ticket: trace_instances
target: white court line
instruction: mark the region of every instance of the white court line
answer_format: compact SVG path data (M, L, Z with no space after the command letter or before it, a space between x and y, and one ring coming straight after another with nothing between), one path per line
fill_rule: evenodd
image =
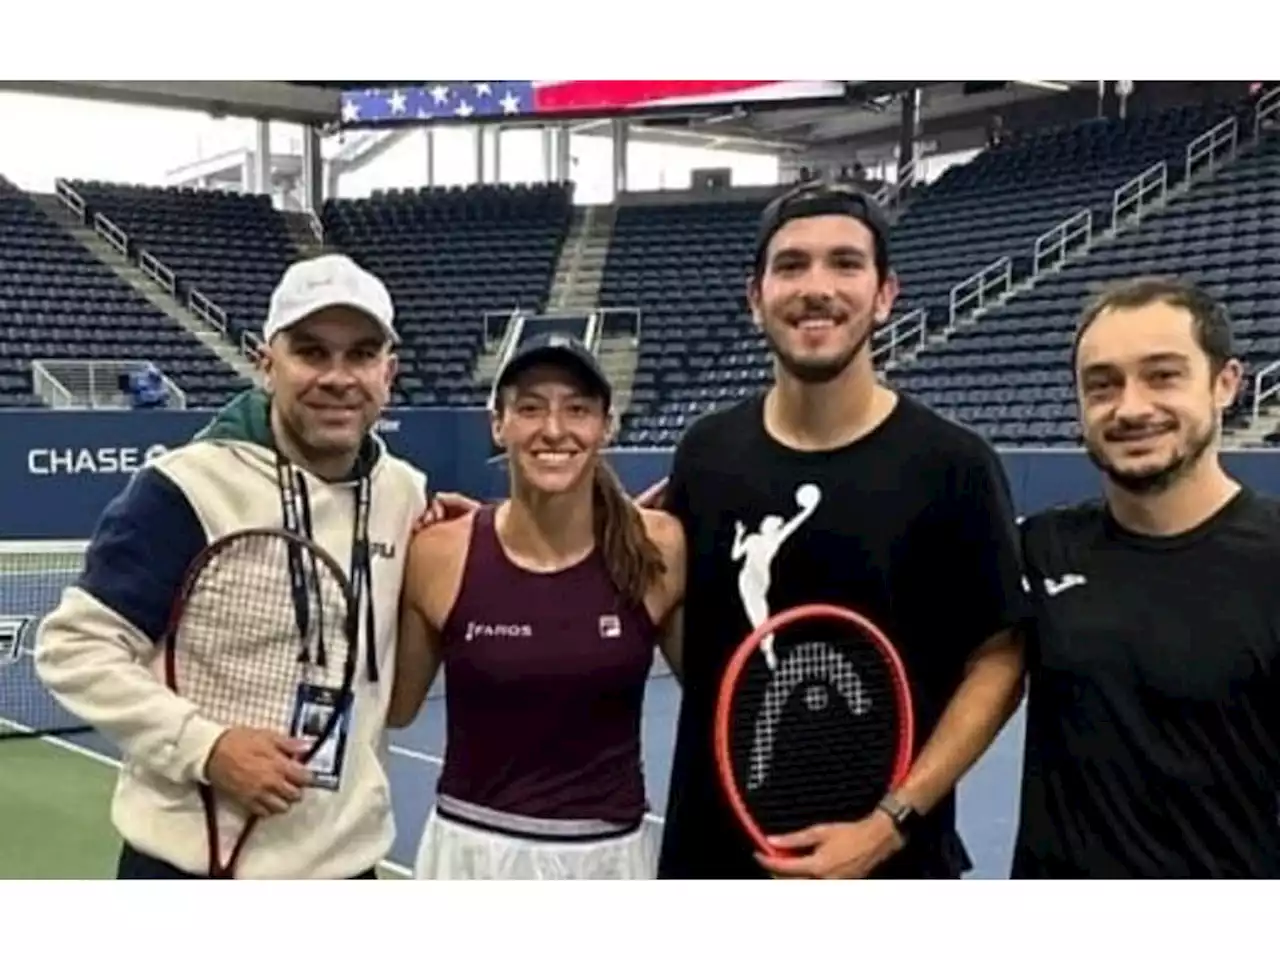
M392 744L388 749L392 754L419 761L443 767L444 759L436 755L426 753ZM665 823L664 817L651 813L645 813L645 820L661 825Z
M116 770L123 766L120 761L78 744L53 736L35 738L36 739ZM443 767L444 761L442 757L391 744L388 752L410 759ZM412 868L390 859L385 859L378 865L383 869L406 878L412 877ZM30 733L31 729L7 720L0 719L0 723L24 733ZM646 813L644 818L658 825L664 824L664 818L656 814Z
M35 739L66 750L76 755L99 763L117 770L122 768L121 762L91 749L55 736L43 736ZM412 876L412 869L389 859L380 862L379 867L407 878ZM23 733L31 733L31 728L0 718L0 724Z

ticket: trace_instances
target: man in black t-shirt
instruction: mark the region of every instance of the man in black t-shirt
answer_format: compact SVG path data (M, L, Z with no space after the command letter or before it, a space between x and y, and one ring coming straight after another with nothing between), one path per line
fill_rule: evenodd
M1233 481L1220 464L1221 414L1236 398L1242 374L1224 309L1203 292L1181 281L1139 277L1104 292L1086 311L1076 339L1074 365L1086 449L1102 474L1104 500L1032 515L1022 524L1026 574L1037 618L1028 650L1030 682L1021 811L1012 872L1015 878L1271 878L1280 876L1280 633L1280 509Z
M685 526L690 554L684 621L683 693L659 874L660 878L875 877L957 877L972 866L955 829L954 784L988 746L1021 698L1021 643L1013 628L1025 613L1011 501L1000 462L981 438L878 383L868 349L872 330L889 316L898 287L889 265L888 226L872 202L852 188L805 183L772 202L763 215L748 299L775 357L776 382L766 393L705 417L690 427L678 446L664 504ZM879 624L899 649L912 683L917 736L914 764L905 782L874 814L857 823L822 825L784 839L797 857L777 860L758 857L719 789L712 752L714 701L730 653L763 618L796 605L823 601L857 609Z

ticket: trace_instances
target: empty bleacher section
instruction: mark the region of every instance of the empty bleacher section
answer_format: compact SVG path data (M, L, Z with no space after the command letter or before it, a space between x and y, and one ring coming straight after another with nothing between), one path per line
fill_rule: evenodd
M914 348L925 341L920 311L927 311L929 332L955 328L981 307L989 310L1041 270L1051 270L1117 225L1129 228L1187 174L1188 168L1199 173L1219 167L1237 146L1237 103L1191 106L1123 119L1091 121L1068 129L1037 133L988 152L947 172L910 202L893 229L893 257L903 285L894 323L876 338L880 345L904 332ZM634 447L672 444L692 415L750 392L770 377L763 340L749 327L742 285L748 269L757 203L736 208L706 204L694 207L637 207L620 211L602 289L605 302L626 300L643 308L645 329L632 406L624 424L623 442ZM995 432L999 442L1064 443L1075 435L1064 426L1074 398L1062 389L1063 354L1026 339L1007 341L1019 351L1007 358L942 352L949 392L982 391L983 403L942 401L960 420ZM1025 391L1012 392L1004 374L969 366L983 361L1025 371ZM1117 275L1115 264L1098 276Z
M1252 148L1253 108L1230 102L1190 106L1023 135L911 192L894 228L894 262L904 285L894 323L877 334L877 352L907 331L910 349L877 356L896 382L1001 443L1076 443L1074 400L1063 349L1073 319L1089 287L1115 277L1156 270L1194 276L1228 301L1239 323L1251 367L1280 387L1280 312L1275 235L1275 144ZM738 191L720 200L695 202L624 196L612 220L593 323L583 313L535 324L509 324L509 317L545 313L574 215L571 184L395 190L363 200L326 200L320 218L327 247L343 250L384 277L396 301L404 341L394 406L475 406L488 399L487 372L504 331L532 335L556 327L580 334L601 330L611 314L641 312L642 335L635 356L615 357L631 388L620 443L626 447L673 444L691 416L758 390L771 377L768 351L747 317L745 290L758 212L778 188ZM194 290L223 319L232 342L260 330L272 286L298 251L285 219L263 196L71 181L86 214L102 214L173 273L183 304ZM5 210L44 239L23 245L22 267L0 281L0 311L67 317L64 337L72 338L90 312L98 321L89 350L134 353L145 324L151 345L139 359L153 360L188 393L188 405L215 405L243 383L187 333L159 314L12 189ZM74 277L90 277L107 308L77 294L49 308L29 306L38 288L47 303L77 282L52 281L54 258ZM0 391L29 403L30 381L7 378L0 373ZM13 278L29 278L33 256L48 274L19 289ZM6 334L9 345L24 337L20 320ZM113 318L122 311L135 319L127 327Z
M951 168L910 206L894 229L894 253L904 293L899 313L925 308L931 328L940 327L1009 291L1012 285L1033 271L1037 239L1072 217L1091 210L1093 229L1098 232L1111 225L1117 191L1145 172L1165 162L1168 184L1182 178L1188 145L1232 114L1234 107L1230 104L1185 107L1126 119L1095 120L1066 129L1040 131L983 153L967 164Z
M397 401L415 406L475 406L487 402L489 386L474 379L474 364L484 342L483 315L535 314L545 309L557 261L573 215L570 187L552 184L531 186L495 186L392 192L366 200L329 200L322 215L327 245L342 249L385 280L396 304L403 342Z
M186 406L198 406L223 396L239 382L233 371L213 355L199 340L156 309L94 257L9 182L0 177L0 406L38 406L42 403L33 392L32 361L59 361L64 374L74 391L96 371L106 382L96 388L99 394L113 392L116 374L125 370L119 361L151 361L184 393ZM50 387L63 400L71 400L63 387Z
M720 405L761 387L771 374L763 339L748 321L745 287L757 222L764 200L699 204L622 207L617 215L600 291L602 307L641 307L643 326L630 406L619 442L627 446L656 446L671 443L686 416L709 406Z
M929 347L903 368L891 374L892 381L947 414L972 425L1000 444L1077 445L1079 436L1075 398L1067 358L1079 309L1091 292L1112 279L1154 273L1178 275L1196 282L1225 302L1234 320L1240 353L1247 366L1246 389L1229 423L1239 424L1251 410L1253 377L1280 356L1280 140L1267 138L1218 174L1145 217L1141 228L1097 246L1087 257L1041 279L1033 288L992 309L977 323L957 328L945 343Z
M283 218L266 196L73 180L68 184L82 198L90 214L102 213L163 264L174 274L179 301L186 303L193 288L202 307L214 307L233 342L239 342L245 331L255 336L261 329L270 295L283 270L298 256Z

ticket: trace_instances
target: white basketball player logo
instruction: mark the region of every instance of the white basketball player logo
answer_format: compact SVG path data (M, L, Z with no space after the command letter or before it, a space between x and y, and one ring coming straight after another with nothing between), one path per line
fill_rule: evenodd
M743 561L738 581L740 594L747 617L753 629L759 628L770 616L768 594L771 584L771 568L774 558L784 542L813 514L821 500L821 492L815 484L809 483L796 488L795 500L801 511L786 522L781 516L769 515L762 519L758 531L748 535L742 521L735 522L735 537L731 554L732 560ZM777 663L773 648L773 638L771 634L762 641L761 649L771 670L776 669Z

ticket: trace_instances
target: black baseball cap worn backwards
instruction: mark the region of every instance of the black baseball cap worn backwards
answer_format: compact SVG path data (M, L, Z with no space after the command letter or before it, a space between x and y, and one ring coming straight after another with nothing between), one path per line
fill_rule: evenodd
M568 334L553 332L534 336L520 343L494 381L493 398L495 408L497 393L527 369L542 363L557 365L574 371L583 381L591 392L603 399L606 410L611 408L612 386L594 354L583 342Z
M872 234L876 247L877 266L886 274L890 268L889 225L886 215L873 198L853 185L827 181L813 181L798 184L774 199L765 207L759 223L755 248L754 275L757 280L762 276L768 246L774 234L791 220L826 215L842 215L851 217L863 223Z

